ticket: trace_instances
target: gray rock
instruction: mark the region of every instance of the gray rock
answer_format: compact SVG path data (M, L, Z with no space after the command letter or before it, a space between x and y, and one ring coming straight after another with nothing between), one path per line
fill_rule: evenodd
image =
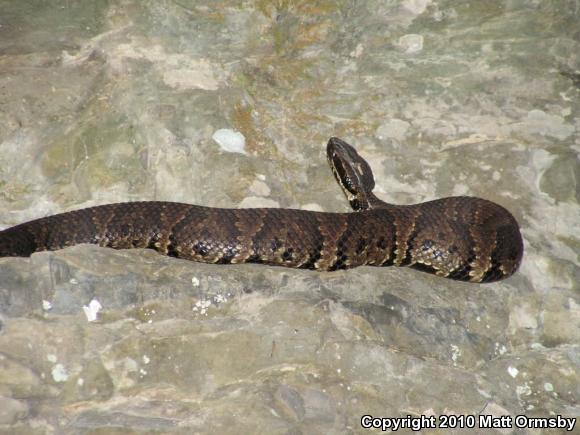
M29 412L29 408L26 402L15 400L11 398L7 397L0 397L0 425L12 425L19 421L24 419L28 416Z
M580 338L579 194L580 110L576 77L580 64L576 10L563 2L364 1L356 2L145 2L134 0L84 1L44 6L38 2L3 2L0 11L0 198L1 228L49 214L113 201L168 200L220 207L274 206L345 212L349 209L325 161L324 148L329 136L339 136L354 144L374 169L377 194L386 201L409 203L462 194L485 197L508 207L522 224L526 252L520 272L506 281L489 285L464 284L405 269L369 267L327 274L254 265L222 266L191 263L140 250L114 251L92 246L76 246L56 252L37 253L29 259L0 259L0 426L2 433L207 433L332 434L359 433L361 416L389 417L455 415L580 416ZM211 137L224 128L244 137L244 153L228 152ZM103 306L91 323L84 310L93 300Z

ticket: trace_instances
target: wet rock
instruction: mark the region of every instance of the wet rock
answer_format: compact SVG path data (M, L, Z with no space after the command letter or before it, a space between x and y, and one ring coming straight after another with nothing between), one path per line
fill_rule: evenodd
M461 414L578 416L580 319L578 250L580 113L576 78L580 57L575 10L557 2L436 2L425 0L338 2L143 2L134 0L82 1L31 7L30 2L4 2L0 33L0 223L2 228L45 215L102 203L139 200L169 200L221 207L285 207L344 212L350 210L327 165L324 149L328 137L339 136L354 144L374 169L377 194L384 200L405 204L453 195L477 195L510 208L522 226L526 250L521 270L507 281L488 285L465 284L406 269L368 267L329 273L249 265L224 266L190 263L145 250L117 251L86 245L0 261L0 430L9 433L107 432L330 434L359 433L361 415L384 416Z

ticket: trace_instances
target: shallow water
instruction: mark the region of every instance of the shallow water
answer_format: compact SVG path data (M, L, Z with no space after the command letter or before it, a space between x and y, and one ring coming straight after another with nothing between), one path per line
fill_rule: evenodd
M355 145L374 170L377 194L386 201L404 204L464 193L490 199L510 209L522 226L526 251L520 272L508 280L490 285L462 284L406 269L363 268L329 274L250 265L224 267L191 263L140 251L112 251L85 245L23 259L0 259L0 429L9 433L359 433L361 416L478 415L578 416L580 343L580 104L580 4L576 1L284 1L63 1L0 1L0 224L3 228L40 216L96 204L132 200L170 200L220 207L259 206L345 211L349 208L327 165L324 151L327 138L336 135ZM94 298L103 306L96 322L88 322L83 309ZM223 129L240 133L229 148L223 141Z

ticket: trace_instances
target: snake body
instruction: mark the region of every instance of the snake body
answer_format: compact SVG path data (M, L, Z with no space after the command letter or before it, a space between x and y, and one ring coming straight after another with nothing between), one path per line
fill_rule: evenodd
M394 205L383 202L373 195L374 179L370 167L354 148L338 138L331 138L327 147L327 156L335 176L355 212L347 213L328 213L302 210L269 208L237 209L213 208L179 203L154 201L108 204L50 216L31 221L0 231L0 256L29 256L34 252L60 249L77 244L88 243L117 249L150 248L166 255L199 262L220 264L255 263L325 271L351 268L364 265L375 266L406 266L457 280L476 282L496 281L512 275L520 264L523 252L522 238L515 218L504 208L490 201L473 197L450 197L412 205Z

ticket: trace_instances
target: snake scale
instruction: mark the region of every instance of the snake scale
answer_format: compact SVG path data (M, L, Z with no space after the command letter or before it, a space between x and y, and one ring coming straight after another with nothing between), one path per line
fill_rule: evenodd
M327 144L327 156L334 175L356 213L330 213L291 209L262 208L246 209L213 208L179 203L150 201L102 205L41 218L0 231L0 256L30 256L33 252L61 249L75 244L88 243L117 249L136 248L149 248L170 256L206 263L255 263L325 271L351 268L363 265L376 266L406 266L456 280L476 282L491 282L506 278L517 270L523 254L523 243L517 221L506 209L488 200L466 196L450 197L412 205L392 205L379 200L372 192L375 184L370 166L348 143L332 137Z

